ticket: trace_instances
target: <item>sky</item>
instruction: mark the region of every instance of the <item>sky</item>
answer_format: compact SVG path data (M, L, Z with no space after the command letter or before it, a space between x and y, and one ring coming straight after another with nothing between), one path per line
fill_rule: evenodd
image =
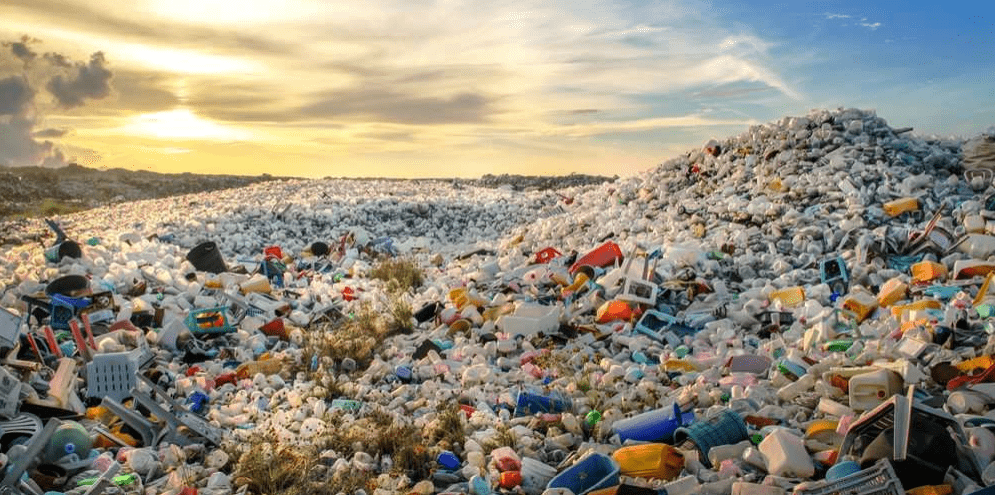
M914 127L917 134L971 137L995 124L995 6L990 2L799 1L410 0L2 0L0 10L0 165L84 166L154 171L309 177L474 177L489 173L633 175L715 139L736 135L755 125L824 108L871 108L895 127Z

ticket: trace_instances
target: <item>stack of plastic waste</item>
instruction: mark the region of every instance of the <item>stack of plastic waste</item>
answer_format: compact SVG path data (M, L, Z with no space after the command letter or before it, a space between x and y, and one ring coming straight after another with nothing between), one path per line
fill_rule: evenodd
M781 119L688 152L638 176L553 191L478 188L441 181L316 180L271 182L238 189L117 205L49 220L23 222L24 238L45 238L45 245L4 246L0 252L0 455L4 493L274 493L308 490L318 493L749 494L911 493L965 495L995 491L995 188L991 178L963 165L960 140L915 136L868 111L843 109Z

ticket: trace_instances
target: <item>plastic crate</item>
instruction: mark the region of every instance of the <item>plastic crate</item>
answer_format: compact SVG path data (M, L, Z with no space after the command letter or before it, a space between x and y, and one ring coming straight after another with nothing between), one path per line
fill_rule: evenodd
M193 335L214 335L231 333L236 330L229 324L227 316L227 308L223 306L218 307L190 311L184 322Z
M0 348L12 348L18 341L20 333L21 321L20 317L3 308L0 308Z
M905 491L890 463L887 459L880 459L871 467L834 481L820 481L802 488L795 488L794 495L904 495Z
M141 346L131 351L96 354L86 366L87 390L87 397L109 397L117 401L121 401L132 396L131 390L136 384L136 376L139 371L153 356L147 346Z
M0 366L0 417L11 418L15 415L20 404L19 397L22 383L18 380L5 369Z

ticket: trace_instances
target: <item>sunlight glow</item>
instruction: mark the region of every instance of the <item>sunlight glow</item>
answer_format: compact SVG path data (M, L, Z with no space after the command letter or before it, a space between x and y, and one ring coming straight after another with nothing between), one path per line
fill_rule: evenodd
M251 137L251 133L246 130L224 125L198 116L188 109L180 108L173 110L143 114L130 118L128 123L123 126L122 131L129 134L164 139L183 139L217 141L228 141L245 140Z

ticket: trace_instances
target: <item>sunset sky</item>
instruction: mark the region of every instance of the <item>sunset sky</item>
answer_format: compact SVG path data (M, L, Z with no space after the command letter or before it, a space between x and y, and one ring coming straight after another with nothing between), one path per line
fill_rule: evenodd
M89 166L176 172L286 175L305 177L342 176L453 177L490 173L627 175L644 170L709 140L736 134L753 125L818 108L855 107L875 110L895 127L913 126L918 133L973 136L995 124L995 9L990 2L852 1L610 1L230 0L2 0L0 12L0 165L56 165L72 161Z

